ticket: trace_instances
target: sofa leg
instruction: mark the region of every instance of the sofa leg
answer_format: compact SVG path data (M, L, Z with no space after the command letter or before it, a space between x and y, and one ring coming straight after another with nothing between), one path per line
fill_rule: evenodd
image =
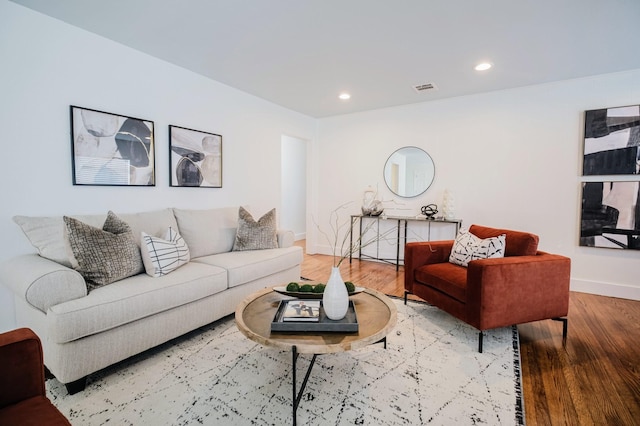
M82 391L85 390L87 377L85 375L85 377L69 383L65 384L65 386L69 395L72 395Z
M406 306L407 302L407 297L409 293L410 295L410 292L406 290L404 292L404 303Z
M479 333L479 340L478 349L479 353L482 353L483 351L483 333L481 330Z
M552 320L557 321L559 321L563 323L563 346L566 346L566 343L568 331L568 319L565 317L554 317L556 318L552 318Z

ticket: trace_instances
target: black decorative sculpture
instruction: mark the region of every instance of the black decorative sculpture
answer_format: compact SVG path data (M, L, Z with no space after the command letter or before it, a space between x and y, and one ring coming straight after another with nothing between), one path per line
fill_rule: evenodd
M437 205L435 204L428 204L430 205L423 206L421 209L421 213L425 215L428 219L433 219L434 217L438 212Z

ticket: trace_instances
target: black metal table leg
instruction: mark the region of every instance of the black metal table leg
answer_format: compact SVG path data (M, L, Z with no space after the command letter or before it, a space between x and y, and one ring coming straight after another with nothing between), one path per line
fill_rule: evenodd
M292 348L292 390L293 424L295 426L297 425L297 409L301 400L302 396L310 375L313 366L314 366L317 355L318 354L314 354L311 361L299 390L300 391L296 391L297 379L297 359L299 355L297 351L297 347L294 345Z

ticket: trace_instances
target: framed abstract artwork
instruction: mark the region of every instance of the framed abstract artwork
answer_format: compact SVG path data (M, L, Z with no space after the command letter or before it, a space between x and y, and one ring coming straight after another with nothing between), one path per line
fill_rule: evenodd
M74 106L70 106L71 127L72 163L73 185L140 186L155 186L154 123L151 121Z
M583 175L636 175L640 173L640 105L618 107L585 111L584 151L583 166Z
M581 215L580 246L640 250L640 181L603 181L601 182L582 182L582 206Z
M170 187L191 187L222 188L222 135L169 125L170 169Z

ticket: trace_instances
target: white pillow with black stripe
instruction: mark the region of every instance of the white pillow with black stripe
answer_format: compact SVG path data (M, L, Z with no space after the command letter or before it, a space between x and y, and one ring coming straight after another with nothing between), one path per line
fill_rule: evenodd
M190 261L190 253L186 243L179 233L169 226L164 239L148 235L144 232L141 232L141 253L146 273L152 277L159 277L170 273Z
M453 245L449 260L452 263L462 266L467 267L469 262L473 260L492 258L500 258L504 257L506 242L506 234L502 234L496 237L481 239L470 232L466 229L460 229Z

